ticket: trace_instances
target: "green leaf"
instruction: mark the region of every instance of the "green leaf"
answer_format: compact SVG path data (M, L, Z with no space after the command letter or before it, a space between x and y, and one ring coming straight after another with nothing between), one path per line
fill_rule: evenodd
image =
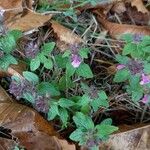
M63 128L64 126L66 129L67 125L69 116L67 110L62 108L60 108L59 111L59 116L63 124Z
M69 78L70 77L75 73L76 69L76 68L73 67L69 61L66 65L66 74Z
M47 56L51 53L55 46L55 42L49 42L51 43L46 43L41 47L42 53L43 53Z
M125 55L131 54L132 52L137 50L137 45L133 43L130 43L126 44L123 50L122 54Z
M9 62L9 64L18 64L17 60L16 59L16 58L9 54L7 55L4 56L6 57L3 57L5 61Z
M44 63L44 67L47 69L52 69L53 67L53 63L51 59L47 59Z
M113 133L114 132L118 130L118 127L111 125L103 124L99 124L101 125L97 125L95 128L97 129L97 135L100 137L98 138L102 138Z
M90 150L99 150L99 146L94 146L90 148L92 149Z
M70 108L70 107L75 105L75 103L74 102L70 100L65 98L61 98L58 102L58 106L59 105L63 108Z
M88 54L89 50L88 48L83 48L79 50L79 55L83 58L88 58Z
M84 106L89 104L90 102L91 101L92 101L88 95L86 94L84 94L81 99L78 103L80 106Z
M74 132L73 131L69 137L71 140L78 142L83 139L84 135L83 137L84 134L81 129L76 129Z
M99 98L103 100L109 99L108 98L106 94L104 91L99 91L98 94Z
M93 129L94 128L94 124L91 118L87 116L80 112L77 112L75 116L74 115L73 119L75 123L78 128L87 129L85 130Z
M93 100L91 103L92 109L93 107L94 112L96 112L99 108L104 107L106 108L109 107L109 104L107 100L101 99L100 98Z
M101 125L104 125L102 124L107 125L111 125L112 123L112 119L110 118L108 118L104 120L101 122Z
M65 90L74 86L74 84L71 79L72 78L65 76L67 75L65 75L61 77L59 81L59 89L63 91L64 90Z
M133 35L131 34L123 34L122 37L122 39L129 43L130 42L134 41L133 40Z
M149 46L142 48L143 51L147 53L150 53L150 46ZM150 45L150 42L149 43Z
M121 64L127 64L129 60L130 59L126 56L123 56L118 54L117 56L116 54L116 61L120 63Z
M44 94L45 94L49 93L52 97L55 96L59 96L60 94L59 90L57 90L57 88L52 84L48 82L42 82L38 85L38 89L39 93Z
M58 67L61 68L66 68L66 64L68 63L69 59L67 57L63 58L61 54L59 54L55 56L55 60Z
M23 35L22 31L18 30L13 30L8 32L8 36L11 35L14 37L15 41L16 41L22 37Z
M49 121L54 119L57 115L61 115L59 113L58 106L54 104L52 104L49 110L48 115L48 119Z
M23 98L27 100L29 102L33 104L35 103L35 99L31 93L24 93L23 96Z
M68 57L70 56L71 52L70 50L66 50L62 56L63 58Z
M78 73L76 74L82 77L89 78L93 78L93 74L90 67L88 66L90 65L88 65L84 63L82 64L78 67L76 71Z
M31 72L32 71L34 71L39 68L40 64L40 61L38 57L36 57L36 58L31 60L30 65Z
M119 82L117 83L125 81L129 78L130 74L128 70L126 69L120 69L122 70L118 70L117 73L116 73L114 78L114 82Z
M4 70L7 70L9 66L9 65L14 64L18 64L17 59L16 61L15 57L11 56L13 55L8 54L6 55L0 59L0 68Z
M141 101L141 99L143 96L143 92L141 91L132 91L132 99L134 102L138 102L140 99Z
M23 75L25 78L26 79L30 82L34 82L32 83L37 84L39 81L39 79L37 75L33 73L28 71L25 71L24 70Z
M14 37L12 36L14 35L11 35L7 36L9 35L6 36L2 38L0 38L0 47L4 52L8 54L14 50L16 46L16 42Z
M144 66L144 73L149 74L150 74L150 63L145 63Z

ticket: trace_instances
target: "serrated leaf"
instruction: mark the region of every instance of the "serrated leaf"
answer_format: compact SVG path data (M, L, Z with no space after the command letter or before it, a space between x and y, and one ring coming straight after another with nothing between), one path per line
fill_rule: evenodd
M69 59L67 57L63 58L61 54L57 55L56 54L55 59L56 63L59 68L66 68L66 64L68 63Z
M36 58L31 60L30 65L31 72L32 71L34 71L39 68L40 64L40 61L38 57Z
M84 94L81 99L78 103L80 106L84 106L89 104L91 100L90 97L86 94Z
M48 93L52 96L59 96L60 94L59 90L57 90L57 88L52 84L48 82L42 82L38 85L38 89L39 93L43 94L47 94Z
M68 57L70 56L71 52L70 50L66 50L62 56L63 58Z
M130 59L126 56L123 56L118 54L117 56L116 54L116 61L120 63L121 64L127 64L129 60Z
M100 124L99 126L98 124L95 128L97 129L97 135L100 137L98 138L102 138L113 133L114 132L118 130L118 127L112 125Z
M123 50L122 54L125 55L131 54L132 52L137 50L137 45L133 43L130 43L126 44Z
M75 73L76 69L76 68L73 67L69 61L66 65L66 74L69 78L70 77Z
M53 63L51 59L47 59L44 63L44 67L47 69L52 69L53 67Z
M104 120L101 122L101 125L104 125L102 124L107 125L111 125L112 123L112 119L110 118L108 118Z
M78 142L83 139L83 136L84 134L81 129L76 129L75 131L70 134L69 138L74 141Z
M68 108L75 105L75 103L74 102L70 100L65 98L61 98L58 102L58 106L59 105L63 108Z
M143 96L143 92L141 91L132 91L132 99L134 102L138 102L140 99L141 101L141 99Z
M144 73L149 74L150 74L150 63L145 63L144 66Z
M63 124L63 128L64 126L66 129L67 126L69 115L66 109L60 108L59 111L59 116Z
M8 32L8 36L11 35L13 36L16 41L23 36L23 35L22 31L18 30L13 30Z
M27 100L29 102L33 104L35 103L35 99L31 93L24 93L23 96L23 98Z
M82 77L89 78L93 78L93 74L90 67L88 67L90 66L84 63L82 64L78 67L76 71L77 75L81 76Z
M93 107L94 112L96 112L99 108L104 107L106 108L109 107L109 104L107 100L101 99L100 98L93 100L91 103L92 109Z
M24 70L23 75L25 78L26 79L30 82L34 82L32 83L37 84L39 81L39 79L37 75L33 73L28 71L25 71Z
M130 74L128 70L124 69L120 70L118 70L116 74L115 73L114 82L121 82L126 81L129 77Z
M86 115L82 114L84 113L79 112L78 111L74 117L73 115L73 119L75 123L78 128L87 129L85 130L93 129L94 128L94 124L91 118Z
M16 46L16 42L14 37L12 36L14 35L9 35L8 37L8 35L0 39L0 47L4 52L8 54L9 53L13 51Z
M88 48L83 48L79 50L79 55L83 58L88 58L88 54L89 50Z
M49 121L54 119L58 114L59 116L59 113L58 106L54 104L53 103L50 107L48 114L48 119Z
M65 90L74 86L74 84L71 79L72 78L65 76L67 75L65 75L61 77L59 81L59 89L61 90Z
M42 53L43 53L47 56L51 53L55 46L55 42L49 42L51 43L46 43L42 46L41 51L42 49Z

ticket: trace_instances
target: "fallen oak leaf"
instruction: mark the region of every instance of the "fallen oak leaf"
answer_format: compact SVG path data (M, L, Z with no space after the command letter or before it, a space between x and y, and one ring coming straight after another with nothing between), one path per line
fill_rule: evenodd
M139 12L145 13L149 13L149 12L144 5L142 1L143 0L132 0L131 2L131 6L134 7L135 6Z
M12 29L17 29L22 31L25 32L35 29L37 29L37 28L42 26L51 19L52 15L43 15L39 13L37 13L31 10L25 10L23 15L22 13L22 17L15 20L14 20L8 24L7 23L8 28L14 30Z
M81 38L81 37L74 33L73 32L73 31L67 28L55 21L51 21L51 26L54 31L54 33L56 33L58 39L57 42L57 46L61 48L60 49L63 51L65 50L70 46L68 45L73 45L82 43L84 42Z
M150 28L147 26L139 26L135 25L121 24L109 22L109 21L105 19L101 16L100 15L97 11L93 11L97 14L98 14L97 19L100 24L102 24L102 25L108 32L112 37L117 39L120 38L121 35L126 34L137 34L146 35L150 35Z

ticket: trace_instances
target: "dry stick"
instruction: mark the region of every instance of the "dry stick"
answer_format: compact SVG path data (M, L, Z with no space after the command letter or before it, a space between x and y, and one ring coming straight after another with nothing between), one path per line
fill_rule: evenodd
M114 65L114 64L108 61L106 61L98 59L94 59L94 61L96 61L100 63L111 65L111 66Z

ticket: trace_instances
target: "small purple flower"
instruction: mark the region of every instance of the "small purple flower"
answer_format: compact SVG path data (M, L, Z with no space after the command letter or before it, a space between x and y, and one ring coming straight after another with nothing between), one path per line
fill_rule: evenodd
M140 82L141 85L144 85L150 83L150 76L148 75L142 74L142 77L140 78L142 78Z
M71 63L74 68L78 68L80 65L82 61L82 58L77 54L72 54L71 57Z
M41 95L37 96L36 100L35 101L35 109L40 112L48 113L49 108L48 99L47 97L43 96L39 96Z
M122 64L118 64L120 65L117 65L117 69L120 70L126 67L126 66Z
M40 50L39 51L39 46L35 43L33 41L29 43L28 43L26 47L25 48L25 55L27 58L34 59L37 55Z
M143 35L139 34L134 34L133 37L133 41L136 43L138 43L142 41Z
M36 91L35 86L28 81L26 80L22 80L22 79L18 82L14 80L13 79L9 87L9 92L15 96L17 100L18 98L18 101L21 97L22 98L24 93L31 93L34 97L36 95Z
M143 99L140 101L145 104L149 102L150 95L146 94L147 95L144 95Z
M143 71L144 67L143 66L143 62L135 60L129 60L129 63L128 61L127 66L130 71L132 75L139 74L141 74Z

